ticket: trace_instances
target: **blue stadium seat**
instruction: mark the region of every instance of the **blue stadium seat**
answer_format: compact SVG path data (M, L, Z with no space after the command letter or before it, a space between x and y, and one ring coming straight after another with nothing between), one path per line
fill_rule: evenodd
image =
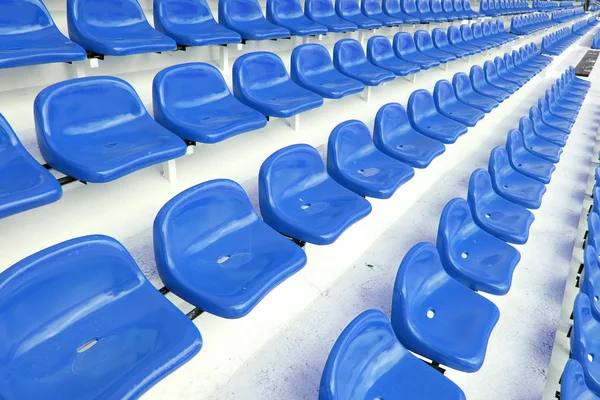
M464 73L458 73L454 75L452 82L456 98L461 102L467 105L482 111L488 113L499 105L497 101L490 97L481 94L475 91L469 76Z
M477 65L473 65L470 70L470 79L474 90L479 94L484 96L489 97L498 102L502 102L511 95L508 92L500 89L494 86L490 85L486 79L483 69Z
M519 130L523 136L526 149L535 155L554 163L558 163L563 150L561 146L555 144L547 141L537 136L534 131L532 121L526 117L522 117L519 122Z
M333 58L334 66L342 73L354 79L359 81L368 86L377 86L382 83L395 79L395 73L385 69L376 66L369 62L366 57L363 48L359 42L353 39L343 39L336 42L334 49L334 54Z
M494 190L497 194L514 203L523 207L531 209L537 209L541 206L542 198L546 191L546 186L542 183L513 169L510 163L507 151L501 147L495 147L491 153L488 165L488 170Z
M473 35L473 33L469 25L465 24L460 26L460 32L464 43L475 47L479 47L481 49L486 50L490 49L496 46L492 43L490 43L484 39L476 39Z
M445 13L449 21L460 20L462 19L454 9L453 6L453 1L451 0L442 0L442 6Z
M95 183L102 183L114 180L143 168L182 156L186 153L186 145L182 140L152 119L135 90L125 81L112 77L90 77L64 81L50 86L41 91L35 99L34 110L38 143L42 155L49 165L58 171L81 181Z
M481 23L472 23L470 29L471 35L474 41L479 42L487 46L491 47L495 47L501 44L504 40L492 37L488 37L484 36ZM463 36L464 38L464 33Z
M410 95L407 108L410 123L420 133L447 144L454 143L459 137L467 132L468 128L463 124L447 117L441 114L436 107L432 95L426 90L420 89L415 91Z
M498 75L500 78L518 85L521 86L525 84L530 79L524 72L519 74L515 74L509 71L505 62L502 57L495 57L493 62L495 64Z
M177 46L174 40L153 29L146 19L145 15L139 3L135 0L104 1L100 0L67 0L67 18L69 35L71 39L79 44L89 51L104 55L121 56L144 53L168 51L175 50Z
M154 17L154 25L156 29L175 40L179 45L190 46L200 46L235 43L241 42L241 37L238 33L228 29L218 24L215 20L208 4L205 0L154 0L154 5L153 9Z
M233 66L233 92L236 98L250 107L255 109L267 116L282 118L287 118L305 111L320 107L323 103L323 98L317 94L299 86L291 80L281 59L276 54L268 52L251 52L243 55L236 59Z
M267 0L266 19L272 23L283 27L289 30L292 35L303 36L327 34L328 30L326 26L313 21L309 19L305 16L299 0Z
M434 14L431 9L429 4L429 0L417 0L417 8L420 14L420 18L430 19L430 18L437 22L443 22L447 21L447 18L438 14Z
M600 321L596 320L592 313L591 301L585 293L579 293L576 297L573 312L573 328L571 336L571 357L579 362L582 367L587 386L595 393L600 393L600 374L599 361L597 357L600 352Z
M525 70L520 68L515 65L513 58L509 53L505 53L502 57L507 69L511 74L528 79L529 81L534 75L535 77L535 72Z
M453 46L467 51L471 54L476 54L482 52L484 49L478 46L476 46L466 43L463 39L460 31L458 27L454 26L450 26L447 31L447 36L449 43Z
M560 104L556 102L554 94L551 90L547 90L543 99L540 100L548 110L551 114L571 122L574 123L578 114L578 109L569 107L564 107Z
M494 191L489 173L483 169L477 169L472 173L469 184L468 193L468 201L471 208L473 218L479 227L498 238L510 243L523 244L527 242L529 234L530 227L534 220L534 216L530 211L523 207L503 198Z
M359 0L335 0L335 8L336 12L340 17L357 25L361 29L376 29L381 27L382 23L379 21L368 17L362 13L359 3Z
M290 74L293 81L299 85L325 98L333 98L337 99L352 94L360 92L364 90L364 84L341 73L334 66L330 54L326 48L317 44L305 44L296 47L292 53L291 59Z
M432 41L435 48L453 55L458 58L461 58L475 53L470 50L459 48L454 46L449 43L447 35L445 31L439 28L435 28L432 32Z
M575 75L575 71L573 66L569 66L566 72L572 84L584 87L590 88L592 83L590 81L580 78L579 78Z
M376 114L373 135L373 141L376 147L384 153L416 168L425 168L437 157L445 152L445 146L440 142L418 132L412 127L409 121L407 113L403 106L397 103L388 103L380 108Z
M485 78L488 83L492 86L501 90L506 91L511 94L517 91L520 87L519 85L506 81L498 76L496 65L491 61L488 60L484 63L483 68Z
M361 3L361 7L362 13L368 17L376 20L380 22L385 26L398 26L403 23L403 19L399 17L396 17L388 15L383 12L380 0L363 0Z
M455 19L452 17L454 16L450 16L443 10L442 0L430 0L430 8L433 15L436 20L445 19L446 21Z
M422 68L418 65L401 59L396 56L392 48L390 41L384 36L375 35L370 38L367 43L367 58L369 62L378 67L392 72L398 76L406 76L418 72Z
M485 113L479 109L467 105L459 101L455 93L454 88L450 82L446 80L439 80L436 84L434 88L433 96L436 108L443 115L449 118L471 127L475 126L477 122L484 118Z
M0 68L9 68L48 63L80 61L86 58L86 53L83 48L69 40L59 31L46 7L41 0L3 0L0 5L0 25L2 32L0 36Z
M417 6L417 0L400 0L400 3L402 11L403 12L408 15L419 19L420 22L434 22L435 20L433 16L426 16L422 15Z
M573 96L564 91L562 87L556 83L549 89L554 92L556 98L557 104L559 104L563 107L575 108L580 111L583 102L581 98Z
M582 276L580 280L580 292L585 293L590 299L594 299L591 305L591 310L595 319L600 321L600 305L598 301L600 293L600 269L598 255L594 246L596 242L599 238L589 236L589 231L587 236L590 237L590 243L587 243L585 247L583 260L584 268ZM596 214L594 211L590 216ZM594 193L598 193L597 189Z
M267 120L263 114L243 104L232 95L223 77L217 68L209 64L201 63L190 63L176 65L160 71L155 77L153 83L153 100L154 118L163 126L183 139L204 143L216 143L236 135L265 127Z
M340 18L335 12L333 4L330 0L305 0L305 7L304 5L305 14L310 20L326 26L329 32L350 32L358 30L358 25Z
M495 41L497 45L501 45L509 41L509 39L498 34L498 30L496 24L492 22L492 23L486 21L486 22L481 23L481 26L483 38L485 40ZM492 29L493 26L496 29Z
M468 0L463 0L462 3L464 12L468 15L469 19L483 17L484 15L480 13L473 10L471 4Z
M538 111L533 110L536 114L539 113L544 124L553 129L568 134L570 133L575 119L571 117L568 119L564 117L556 115L552 113L548 104L545 98L538 98L538 107L532 107L530 110L530 115L533 108Z
M561 147L565 147L568 136L567 134L551 127L545 124L542 120L540 110L536 107L530 107L529 118L532 123L533 129L536 135L542 139L555 144Z
M286 38L291 36L291 32L287 29L267 21L263 15L262 8L257 0L219 0L218 16L219 24L240 34L243 40L266 40L271 39Z
M441 216L438 229L436 245L443 265L446 271L450 276L471 289L497 295L505 295L509 290L511 285L513 272L520 259L520 253L513 247L478 227L473 220L468 202L461 198L455 198L446 204Z
M9 379L0 379L0 392L4 398L57 399L76 399L80 400L138 398L151 387L193 357L202 346L200 333L193 323L149 282L126 249L115 239L99 235L76 238L45 249L22 260L0 274L0 339L3 344L0 354L6 371L21 371L27 367L27 374L17 373ZM44 318L30 318L34 314Z
M419 243L409 250L402 261L395 280L392 303L391 322L396 336L408 349L427 358L451 368L466 372L474 372L480 369L484 361L488 340L500 314L495 304L452 278L443 268L437 249L430 243Z
M446 377L409 352L398 340L386 315L382 311L372 309L361 313L345 328L336 341L328 357L321 380L319 391L319 400L378 399L427 399L450 400L467 400L462 390Z
M514 63L514 65L518 68L526 71L532 74L532 76L535 75L543 69L543 68L533 64L527 63L522 59L521 55L518 51L514 50L512 52L512 56Z
M599 400L600 398L593 392L589 389L585 381L585 378L582 366L579 362L573 359L569 359L566 364L561 379L561 385L560 392L561 400Z
M0 219L57 201L62 197L62 189L58 181L29 154L22 145L11 127L4 117L0 113L0 161L0 207Z
M154 220L154 249L157 267L161 280L169 290L184 300L202 310L224 318L239 318L248 314L271 290L302 268L306 263L306 254L301 248L275 231L259 218L242 187L232 180L220 179L202 183L180 193L164 205Z
M327 171L332 178L347 188L362 196L384 199L390 198L398 188L414 176L414 170L410 166L387 155L377 149L372 141L369 129L363 122L356 120L350 120L341 123L334 128L329 137L327 151Z
M382 9L384 13L395 18L401 19L404 24L415 24L420 23L420 19L414 16L409 15L403 12L402 8L400 4L400 0L382 0Z
M455 11L459 19L463 19L464 20L469 19L472 17L468 13L464 11L462 4L462 0L453 0L453 8Z
M515 170L540 182L546 184L550 183L551 176L555 169L555 165L551 162L545 159L532 154L525 146L523 135L519 130L511 130L507 137L506 148L511 165Z
M589 245L595 249L600 248L600 214L598 214L598 208L600 207L600 203L595 198L593 204L593 208L591 212L588 217L588 235L586 244L586 248ZM593 192L594 194L598 194L598 190L595 188Z
M437 60L443 63L455 60L457 57L454 55L446 52L434 47L432 38L428 32L423 30L417 30L414 34L414 40L416 48L419 52L426 56Z
M413 37L409 32L399 32L394 35L393 46L396 56L405 61L419 65L421 68L426 70L441 64L437 59L429 57L419 52L416 47Z
M322 245L333 243L345 230L371 212L371 205L367 200L334 181L327 173L319 152L309 145L297 144L280 149L265 160L261 167L259 177L259 197L261 216L270 226L283 234L301 241Z

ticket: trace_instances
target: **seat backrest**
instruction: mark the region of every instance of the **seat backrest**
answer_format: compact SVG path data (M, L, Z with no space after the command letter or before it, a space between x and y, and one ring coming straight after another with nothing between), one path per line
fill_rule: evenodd
M373 140L375 145L379 147L387 142L391 142L396 138L403 137L409 134L415 134L416 132L409 122L408 115L403 106L397 103L388 103L381 107L376 114L373 133Z
M154 24L155 28L164 33L165 29L174 26L185 26L197 24L210 20L214 20L213 15L206 0L154 0L153 6Z
M483 33L482 28L480 23L474 23L471 25L471 29L473 36L473 37L478 39L483 37Z
M336 42L334 49L334 64L336 68L341 69L367 62L363 48L358 41L351 39L343 39Z
M25 33L39 30L54 26L54 22L49 12L41 0L31 0L27 1L21 0L3 0L0 4L0 36Z
M497 77L497 71L496 66L493 62L488 60L484 63L483 68L485 76L488 80L493 79Z
M450 26L448 29L447 34L448 39L451 44L459 43L463 42L461 33L458 27L454 26Z
M580 282L580 291L586 295L595 302L600 301L600 272L598 255L593 245L586 245L584 252L584 270Z
M130 27L137 24L148 24L143 11L137 0L124 0L116 1L94 0L67 0L67 18L69 31L69 35L77 34L81 32L97 32L106 30L108 28L113 28Z
M488 85L487 80L486 80L484 71L480 66L476 65L475 65L471 67L469 75L472 84L474 88L479 88Z
M525 142L530 139L536 137L534 132L533 125L532 121L527 117L522 117L519 121L519 130L522 134Z
M464 73L460 72L453 75L452 83L455 93L459 99L462 95L466 95L474 92L471 81L468 75Z
M290 71L292 79L302 76L310 76L326 72L334 69L333 63L330 54L324 46L317 44L305 44L296 47L292 53L291 60Z
M279 20L294 19L303 17L304 13L301 5L299 0L267 0L267 6L266 10L267 19L276 21Z
M390 59L395 57L392 46L387 37L379 35L377 35L370 38L367 43L367 54L369 55L369 59L380 61L381 60Z
M498 28L496 24L492 22L490 23L489 24L490 30L491 35L495 35L498 34Z
M400 4L400 0L383 0L382 3L382 8L385 13L392 15L402 12L402 9Z
M153 79L153 96L154 118L169 130L169 125L167 115L177 119L178 115L192 109L196 109L204 107L208 104L232 95L223 77L218 69L210 64L202 63L189 63L172 66L161 71Z
M456 97L453 85L450 81L443 79L436 82L434 89L433 96L435 104L438 110L439 110L452 105L452 104L456 104L458 107L462 107L462 103L459 103Z
M361 5L363 13L369 16L380 14L382 13L382 10L380 0L363 0Z
M483 35L486 36L491 36L492 34L491 27L489 23L487 22L483 22L481 25Z
M359 0L335 0L335 8L338 15L342 16L351 16L361 14L361 8L360 10Z
M234 24L241 22L263 19L264 17L261 7L257 0L219 0L219 22L225 25Z
M279 84L290 79L286 69L281 59L278 55L268 52L254 52L243 55L236 60L233 67L233 89L235 94L240 93L250 93L254 91L259 91Z
M432 12L437 14L442 13L443 13L443 9L442 2L441 0L431 0L430 7Z
M508 154L505 148L499 147L495 147L491 152L488 164L488 171L491 178L492 182L501 182L507 177L513 173L513 169L510 165Z
M445 31L440 28L436 28L432 30L432 35L431 33L433 45L434 44L437 48L442 48L446 46L449 46L448 38Z
M422 119L438 113L431 93L424 89L420 89L413 92L409 97L407 108L409 120L414 127Z
M393 44L394 50L396 54L405 55L415 53L416 51L415 43L411 34L407 32L399 32L394 35Z
M461 238L464 238L463 231L467 235L472 232L480 229L475 227L470 208L468 202L462 198L454 198L447 203L444 208L441 215L437 233L436 245L444 265L453 263L448 258L455 254L460 254L465 250L461 249L455 249L455 247L464 246Z
M221 237L229 235L260 220L243 188L235 182L227 179L219 179L205 182L187 189L171 199L163 206L155 218L153 230L155 256L159 269L169 269L176 265L197 264L198 253L203 252L202 259L213 261L215 266L219 265L218 260L223 256L222 249L212 244Z
M417 14L419 13L417 7L417 0L400 0L401 8L404 13L411 14Z
M113 77L88 77L64 81L50 86L41 91L35 99L34 107L38 139L43 155L46 145L72 142L74 139L84 140L85 135L99 135L106 129L112 128L116 125L124 125L142 117L150 118L144 105L131 85L123 80Z
M591 308L591 303L589 297L584 293L579 293L577 294L573 308L573 328L571 336L571 345L572 357L580 362L591 362L590 359L591 352L588 348L588 336L591 332L588 331L587 327L595 327L598 323L594 318Z
M454 8L453 10L452 0L442 0L442 5L444 12L452 14L453 13L455 13Z
M430 5L429 4L429 0L417 0L417 9L422 13L430 13L431 11Z
M585 379L585 375L582 366L577 360L570 358L565 365L561 379L561 385L560 389L561 397L567 399L578 399L597 400L599 397L588 388Z
M514 160L514 156L518 154L523 152L523 150L527 151L525 148L524 139L522 134L519 130L513 129L507 134L506 148L509 158Z
M474 220L485 221L489 216L486 217L485 212L482 208L483 204L490 200L490 196L497 197L494 191L489 173L485 169L479 168L474 171L471 176L469 182L467 200L470 206Z
M417 30L414 34L414 39L416 46L419 51L423 51L434 48L433 47L433 42L429 32L428 32L424 30Z
M588 238L587 243L596 249L600 247L600 215L593 211L588 217Z
M493 61L496 67L497 71L506 71L507 69L507 67L502 57L496 56Z
M8 122L1 113L0 116L0 152L9 148L15 147L20 145L20 142L14 131Z
M464 24L460 26L460 30L462 37L464 41L471 41L474 39L473 34L470 27L466 24Z
M377 151L371 138L371 134L369 129L363 122L356 120L348 120L337 125L332 131L329 137L327 151L327 161L328 171L336 170L337 171L343 171L348 169L357 170L352 165L359 159ZM330 174L335 177L333 173Z
M488 0L481 0L480 3L480 10L484 12L489 10L490 9L489 5Z
M453 7L455 11L460 12L464 11L463 8L461 0L453 0Z

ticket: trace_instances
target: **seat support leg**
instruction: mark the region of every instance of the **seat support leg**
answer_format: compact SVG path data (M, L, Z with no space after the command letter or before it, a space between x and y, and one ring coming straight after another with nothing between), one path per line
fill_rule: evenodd
M306 36L302 37L302 44L308 44L309 42L309 36Z
M370 102L372 87L370 86L366 86L365 90L363 92L363 98L366 103Z
M223 71L227 71L228 70L229 58L229 54L227 45L221 45L219 50L220 58L219 63Z
M71 74L72 78L79 78L86 77L85 65L85 61L81 62L75 62L71 63Z
M440 68L444 71L448 71L449 69L448 62L444 63L442 63L440 64Z
M168 182L172 183L176 182L177 178L176 169L176 164L175 160L170 160L163 163L162 164L163 172L163 176Z
M287 120L290 126L294 131L298 131L300 128L300 114L296 114Z
M413 85L416 84L417 74L418 73L414 73L407 76L407 80L413 84Z
M359 31L358 40L363 48L365 45L365 34L364 30L360 30L362 31Z

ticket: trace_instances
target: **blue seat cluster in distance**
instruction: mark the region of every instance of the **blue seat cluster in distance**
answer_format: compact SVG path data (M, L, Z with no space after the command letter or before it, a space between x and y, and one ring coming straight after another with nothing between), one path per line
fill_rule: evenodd
M101 1L77 0L67 0L67 19L69 34L71 39L89 51L104 55L120 56L152 52L158 52L175 50L177 46L173 39L152 28L148 22L140 5L137 0Z
M115 239L104 236L86 236L64 242L43 250L24 259L0 274L0 335L3 345L1 352L3 367L10 371L21 371L24 365L36 365L25 374L16 374L9 380L0 380L0 394L6 398L35 398L110 399L137 398L160 380L193 357L202 347L201 335L194 324L147 280L128 251ZM30 319L37 312L47 318ZM27 347L26 352L15 352L14 349ZM54 322L49 330L48 319Z
M535 14L515 17L514 16L511 20L510 32L520 35L527 35L537 31L551 27L557 24L557 22L551 20L551 19L546 13Z
M579 39L579 36L573 34L572 29L566 28L562 28L548 35L543 37L541 45L541 49L543 54L553 55L555 56L559 55L563 52L576 41Z
M303 267L306 263L306 255L300 247L282 236L260 219L243 189L233 181L222 179L202 183L179 194L162 207L154 222L154 249L159 274L166 287L178 296L200 309L225 318L239 318L249 313L269 291Z
M65 81L49 86L39 93L35 101L34 110L38 143L43 157L50 166L60 172L84 182L101 183L111 181L148 166L179 157L186 153L186 145L181 139L154 121L135 91L126 81L112 77L89 77Z
M0 68L8 68L49 63L78 61L86 58L86 52L83 48L69 40L59 31L46 7L41 0L3 0L0 5Z
M33 158L22 145L6 119L0 113L0 215L0 219L21 212L57 201L62 197L62 189L56 178Z
M564 10L556 11L552 13L552 20L560 23L569 21L575 19L579 18L585 14L584 8L580 8L576 9L568 9Z
M598 19L597 21L596 17L592 17L587 20L584 20L576 22L572 25L572 33L578 36L582 36L584 35L591 29L598 24Z
M495 16L517 14L529 13L534 11L529 7L527 0L512 0L504 1L484 0L480 0L480 12L487 16Z

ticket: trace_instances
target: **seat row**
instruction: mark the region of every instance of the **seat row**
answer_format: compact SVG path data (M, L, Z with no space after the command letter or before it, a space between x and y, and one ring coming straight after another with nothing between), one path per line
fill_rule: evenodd
M306 145L295 145L279 150L264 161L259 173L259 198L262 220L257 214L244 191L237 183L221 179L203 183L174 196L158 213L153 227L155 257L160 275L168 289L199 308L227 318L244 316L270 291L305 265L306 255L301 248L281 234L320 244L331 243L350 225L370 213L370 202L357 193L385 197L413 175L413 165L424 167L428 158L444 151L444 144L417 130L435 128L444 135L449 126L467 130L457 119L480 111L454 98L459 93L478 107L493 108L498 102L479 93L469 77L458 73L452 83L440 81L433 96L424 90L414 92L407 113L400 104L391 103L381 108L376 118L376 138L371 139L368 128L358 121L349 121L334 128L329 140L327 168L316 149ZM0 382L0 394L6 398L27 393L32 398L76 398L80 399L136 397L192 357L202 346L201 336L194 324L148 282L127 250L117 240L104 236L87 236L63 242L25 258L0 274L0 334L7 352L3 356L10 371L35 362L36 368L29 375ZM131 116L139 114L124 85L113 94L89 80L88 90L103 94L106 103L126 104ZM64 102L65 109L48 103L48 112L60 118L77 111L83 98L68 99L67 90L51 94ZM530 77L539 70L539 55L528 57L525 63L515 51L514 56L521 68L513 67L515 73ZM411 272L398 280L412 285L431 268L417 264L400 270ZM477 370L479 360L471 361L449 354L455 361L439 359L464 370ZM62 129L72 136L84 136L85 128L63 123ZM34 323L28 318L34 311L57 323L51 331L41 318ZM492 321L486 317L472 333L486 328ZM402 305L397 307L395 320L400 323ZM96 116L99 125L109 125L104 117ZM16 353L12 350L26 345L29 351ZM452 332L453 337L461 333L460 323ZM108 139L103 142L108 153L112 147ZM377 186L391 189L366 192ZM484 306L493 310L491 303Z
M586 20L580 21L577 22L572 25L572 33L578 36L582 36L584 35L595 26L598 24L598 20L595 16Z
M563 28L543 37L541 47L542 53L555 56L559 55L580 38L580 36L574 33L572 28Z
M508 134L506 148L496 147L491 152L488 170L478 169L471 175L467 199L457 198L447 203L441 215L436 245L429 243L418 243L406 254L399 267L393 289L391 320L379 310L368 310L356 317L344 330L335 342L325 366L320 385L320 400L339 400L349 398L407 398L466 399L462 390L433 368L440 364L460 371L475 372L483 365L490 335L501 315L493 302L475 292L479 290L499 295L506 294L510 288L513 272L520 259L519 251L507 243L506 231L521 230L526 237L534 217L522 204L522 198L542 198L555 163L530 152L524 143L522 131L514 130ZM580 102L572 102L571 91L580 89L570 68L555 85L565 87L564 96L552 103L556 114L551 114L561 122L569 122L557 114L575 119ZM431 367L410 352L416 353L432 361ZM512 164L515 154L519 159L519 170ZM535 145L544 147L543 138ZM473 321L467 326L460 321ZM524 169L534 176L523 174ZM545 178L537 178L541 171Z
M584 8L579 8L575 9L571 9L556 11L552 13L552 20L558 22L556 23L561 23L565 22L579 18L585 14Z
M510 32L519 35L527 35L536 32L540 30L549 28L557 24L557 23L551 20L550 16L544 13L528 15L517 17L513 17L511 21Z
M493 17L503 15L520 14L534 12L528 5L527 0L480 0L480 12L487 16L491 16Z
M576 7L573 1L557 1L537 0L532 1L532 8L540 12L557 10L560 9Z

